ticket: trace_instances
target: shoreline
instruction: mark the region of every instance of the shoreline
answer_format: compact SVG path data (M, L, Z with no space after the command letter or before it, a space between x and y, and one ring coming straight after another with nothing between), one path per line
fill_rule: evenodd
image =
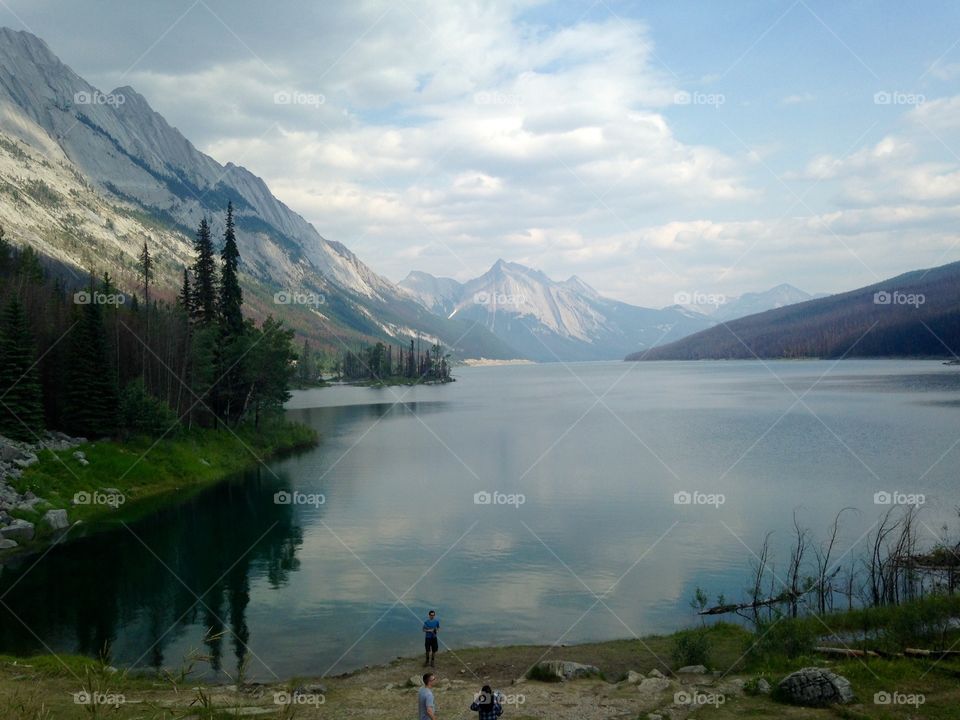
M746 717L805 720L838 717L891 720L912 709L875 700L884 693L920 693L923 718L960 719L960 688L956 681L960 658L938 662L888 657L838 657L811 647L809 652L793 655L778 641L767 643L760 654L751 653L763 636L741 627L722 622L700 628L647 637L570 645L509 645L439 651L436 668L424 668L419 655L326 677L302 675L261 682L245 681L240 672L227 681L208 681L173 670L147 672L112 668L107 662L73 655L0 656L0 712L5 717L34 717L41 704L54 718L89 718L91 707L76 702L77 694L99 697L112 717L133 720L150 708L159 717L231 717L235 716L322 717L375 720L392 720L415 711L420 676L427 670L435 674L437 706L442 718L464 717L481 685L488 684L504 696L504 716L517 720L684 720L708 715L714 720ZM803 707L787 703L779 687L781 680L805 667L832 672L848 680L855 696L845 704L832 707ZM699 664L688 663L693 657L677 652L683 638L697 632L708 638L709 648ZM828 624L855 621L855 616L841 613L825 617ZM791 628L805 621L786 619L782 626ZM196 715L199 702L207 709Z
M238 432L239 439L229 432L203 429L166 439L139 437L124 441L104 440L83 443L65 450L43 450L37 453L38 461L25 468L20 478L9 478L7 483L21 493L30 493L35 499L10 510L12 518L32 523L31 535L12 548L0 551L0 569L7 562L35 555L55 544L70 542L117 527L121 523L133 522L184 502L203 491L257 466L261 461L274 460L315 447L320 442L316 432L302 424L285 421L254 433L245 428ZM50 510L65 512L66 526L57 529L44 520Z

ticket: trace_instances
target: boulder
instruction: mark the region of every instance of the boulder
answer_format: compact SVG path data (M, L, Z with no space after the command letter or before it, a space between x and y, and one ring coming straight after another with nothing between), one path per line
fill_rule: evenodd
M33 497L29 497L25 495L23 500L16 505L16 509L20 510L33 511L36 509L36 505L46 503L43 499L35 496Z
M38 457L34 452L29 452L21 456L13 459L13 463L20 468L24 469L40 461Z
M65 529L70 526L66 510L62 509L51 509L46 512L42 519L50 529L56 531Z
M668 690L671 686L671 682L665 678L646 678L638 684L637 689L639 693L647 695L656 695Z
M35 530L34 525L28 521L20 519L15 519L8 525L0 529L0 537L20 541L28 541L33 539Z
M853 690L848 680L824 668L807 667L787 675L777 686L782 700L793 704L811 707L821 707L852 702L854 698Z
M418 688L423 686L422 677L421 675L412 675L407 681L406 686Z
M12 462L14 459L23 455L23 451L18 447L9 443L7 440L0 438L0 461L5 462Z
M629 684L636 684L643 681L645 679L644 674L629 670L625 679L625 682Z
M691 665L689 666L685 666L680 668L675 671L678 674L707 674L707 668L702 665Z
M14 548L18 546L18 544L15 540L3 538L0 538L0 551Z
M755 688L757 694L765 695L769 695L771 693L772 689L769 682L765 678L761 678L756 681Z
M532 675L535 679L564 681L600 675L599 667L568 661L552 660L538 663L532 671Z
M648 673L648 677L655 678L664 678L665 676L658 669L654 668Z

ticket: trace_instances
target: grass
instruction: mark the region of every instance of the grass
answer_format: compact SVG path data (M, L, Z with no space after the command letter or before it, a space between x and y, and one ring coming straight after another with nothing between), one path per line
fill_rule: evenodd
M264 685L248 684L238 687L205 684L175 671L163 676L112 671L104 662L76 656L17 658L0 655L0 717L29 719L102 717L121 718L234 718L238 708L258 707L272 712L264 717L334 717L390 720L408 716L416 697L415 689L401 688L407 677L422 672L420 657L402 659L347 675L324 679L326 701L324 705L282 708L272 704L273 694L310 681L296 678ZM666 674L672 652L686 631L674 634L565 647L519 646L462 649L438 654L439 700L448 717L453 717L480 679L507 693L525 693L526 704L508 709L505 715L517 719L602 717L594 712L597 702L606 707L633 708L632 714L614 713L609 717L645 719L651 708L643 706L634 686L615 684L631 670L647 673L656 667ZM722 705L705 707L690 715L720 720L739 718L836 718L889 720L908 718L960 719L960 668L955 661L939 663L902 659L845 659L838 662L819 656L754 658L747 652L757 637L741 626L719 622L700 631L707 640L709 667L723 671L734 668L718 685L735 678L754 682L762 676L774 687L785 674L809 664L829 668L851 681L858 699L848 706L820 709L786 706L770 696L747 693L728 696ZM604 678L547 684L531 680L516 686L511 683L539 660L564 659L599 666ZM127 701L118 707L94 709L73 703L73 693L83 691L122 695ZM883 692L923 695L923 705L875 704L874 694ZM838 624L855 621L856 614L844 613L824 619ZM673 696L672 688L657 701L655 710L669 707ZM805 621L784 619L785 625Z
M124 441L99 441L61 452L44 451L38 455L41 461L27 469L12 485L21 493L29 490L48 501L49 505L40 505L35 512L17 511L13 514L36 523L49 507L67 509L70 522L81 521L92 530L137 519L174 500L179 501L216 482L255 465L261 460L315 444L317 439L313 430L301 424L279 422L259 429L244 427L231 432L227 430L197 429L159 440L137 436ZM35 545L49 538L49 532L38 524ZM117 490L122 498L106 502L105 489ZM84 465L72 456L77 449L83 451L89 464ZM101 502L73 504L79 493L80 498L95 497Z

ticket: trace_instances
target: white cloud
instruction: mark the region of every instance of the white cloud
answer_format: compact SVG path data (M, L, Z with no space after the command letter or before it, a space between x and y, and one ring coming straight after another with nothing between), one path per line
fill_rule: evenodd
M786 96L781 100L781 104L786 105L796 105L811 102L815 100L815 96L811 93L807 92L800 94L793 94Z

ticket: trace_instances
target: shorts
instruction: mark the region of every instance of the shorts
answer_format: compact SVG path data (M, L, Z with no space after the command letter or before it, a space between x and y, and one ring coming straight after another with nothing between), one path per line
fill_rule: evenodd
M425 636L425 649L434 653L438 652L438 638L435 636Z

